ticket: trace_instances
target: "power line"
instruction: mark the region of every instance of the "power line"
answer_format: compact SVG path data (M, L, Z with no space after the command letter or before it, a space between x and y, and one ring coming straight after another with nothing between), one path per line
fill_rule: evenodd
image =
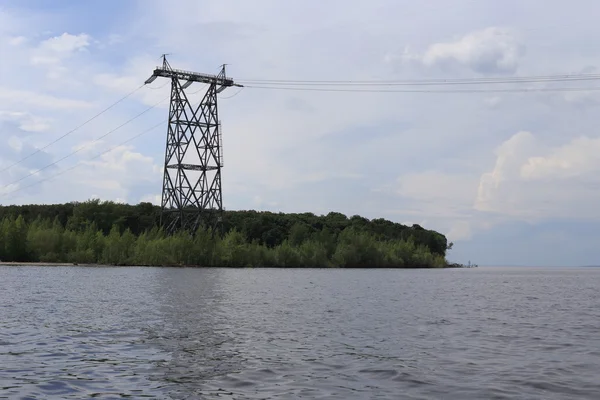
M338 85L347 86L357 85L376 86L385 86L440 85L486 84L526 83L543 82L558 82L579 81L600 80L600 74L561 74L559 75L541 75L514 77L467 78L437 79L397 80L272 80L256 79L238 80L238 82L250 84L277 85L322 86L334 86Z
M442 89L389 89L391 90L375 89L331 88L302 87L286 86L262 86L246 85L243 87L255 89L278 90L307 91L328 92L383 93L516 93L539 92L567 92L590 91L595 91L600 90L600 87L568 87L546 88L536 88L492 89L450 89L446 90Z
M205 89L208 85L209 84L201 84L200 88L199 89L195 91L190 93L186 93L186 95L190 96L196 94Z
M241 87L239 90L232 95L225 97L221 97L219 98L223 100L226 99L230 99L236 96L243 91L244 87Z
M88 162L98 158L114 150L119 147L124 145L146 134L167 122L167 120L164 120L159 123L124 141L100 153L86 161L81 161L76 164L53 175L49 177L36 181L29 185L22 187L16 189L2 194L1 197L26 189L39 184L53 179L82 165L86 162Z
M5 188L21 181L46 169L66 159L79 152L85 148L95 143L109 135L138 118L149 111L154 108L159 104L166 100L170 96L167 96L160 101L153 105L149 107L140 113L123 123L117 127L109 131L103 135L97 138L74 151L55 161L10 183L4 186Z
M94 160L148 133L167 122L169 119L165 119L160 122L148 128L136 135L116 145L111 147L104 151L85 161L81 161L74 165L68 168L58 172L46 178L34 182L26 186L17 188L11 191L1 194L0 197L5 197L10 194L18 192L47 181L51 180L84 164L87 162ZM169 97L165 97L161 101L157 103L110 132L98 138L93 142L88 143L87 145L51 164L52 166L73 154L88 146L104 137L130 122L156 106L166 100ZM14 182L4 186L5 188L19 181ZM34 173L38 173L41 169ZM50 166L43 167L44 169Z
M562 74L558 75L539 75L515 77L474 78L432 79L408 80L365 80L361 81L343 80L272 80L258 79L238 80L247 83L245 87L256 89L329 92L402 93L510 93L599 91L600 87L564 87L481 89L391 89L377 88L384 86L431 86L464 85L505 84L587 81L600 80L600 74ZM3 172L19 164L85 126L117 105L145 86L143 84L73 129L18 161L0 171ZM112 130L54 162L43 167L3 187L7 188L60 162L102 139L136 119L167 99L168 96ZM117 146L97 155L94 159L154 129L160 125L156 125ZM81 164L81 162L74 166L53 176L57 176L72 169ZM233 95L222 99L236 97L244 88ZM204 89L205 84L199 89L191 94L195 94ZM166 85L150 89L160 89ZM33 186L31 185L17 190ZM41 180L34 184L45 181Z
M146 84L143 84L132 91L92 117L73 129L64 134L48 144L42 147L37 149L32 153L23 158L16 162L1 170L0 169L0 173L5 171L19 164L45 149L61 140L94 120L115 106L141 89Z

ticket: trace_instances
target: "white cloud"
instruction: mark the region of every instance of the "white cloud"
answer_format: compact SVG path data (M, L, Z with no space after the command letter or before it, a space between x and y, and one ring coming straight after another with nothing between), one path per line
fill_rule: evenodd
M0 195L4 196L6 195L10 196L10 194L19 189L20 185L19 183L14 183L16 184L11 184L4 186L0 186Z
M125 42L125 38L121 35L117 34L111 34L109 35L108 44L110 45L119 44Z
M18 152L22 150L23 145L22 141L17 138L18 137L11 136L8 140L8 145L13 149Z
M12 46L19 46L23 44L27 41L27 38L24 36L13 36L15 37L10 37L8 40L8 44Z
M303 174L299 174L294 180L293 178L293 183L313 183L322 182L330 180L335 180L350 179L350 180L363 178L365 176L362 174L352 173L334 172L321 171L317 172Z
M524 52L523 47L513 30L496 27L490 27L485 29L469 33L453 41L436 43L429 46L423 54L413 54L407 47L402 57L406 61L416 61L428 67L457 64L465 66L476 72L484 74L513 73L518 69L520 59Z
M544 145L542 141L529 132L519 132L500 145L496 151L496 162L493 170L481 176L477 198L475 202L475 210L498 213L508 217L534 221L551 218L600 218L600 212L594 202L600 195L600 180L597 176L600 169L600 138L590 138L584 137L576 138L562 145L551 147Z
M66 32L59 36L52 37L41 42L38 47L32 54L31 61L34 65L39 64L58 64L64 59L69 57L72 53L84 50L90 43L90 39L89 35L83 33L78 35L73 35Z
M36 197L40 190L48 197L60 202L89 199L91 194L96 194L104 200L137 202L140 197L137 191L148 191L160 187L160 179L157 174L149 173L149 171L156 171L160 167L154 163L154 159L133 150L133 146L119 146L113 150L89 162L84 158L79 166L56 178L45 181L40 185L35 186L29 193L20 193L20 197L27 203L27 198ZM64 165L61 170L67 169ZM29 180L23 184L29 184ZM51 191L47 190L51 187Z
M496 158L494 169L490 172L483 174L480 181L478 192L478 204L481 206L489 199L498 188L503 181L513 178L519 174L519 162L523 159L525 154L531 152L534 140L533 136L530 132L522 131L514 135L498 147L495 152Z
M83 154L87 153L94 154L98 152L97 149L99 149L106 143L102 140L87 140L80 143L74 144L76 145L71 146L71 150L78 153Z
M432 219L430 226L445 233L450 240L470 240L474 234L494 227L511 220L527 221L532 223L554 218L600 218L600 212L594 202L600 195L600 178L596 177L600 169L600 138L579 137L555 146L550 146L542 139L527 131L520 131L499 145L494 152L495 159L492 169L477 176L472 173L452 173L432 170L405 174L399 178L396 185L389 185L380 191L381 195L392 192L403 206L386 210L389 214L409 215Z
M493 108L497 106L501 103L502 99L500 97L496 96L491 96L493 97L486 97L484 100L485 104L490 107Z
M101 72L93 75L92 80L93 84L108 91L125 95L143 84L151 76L153 71L157 64L156 57L150 57L146 55L133 56L116 72ZM152 84L146 85L143 90L139 91L134 94L134 98L139 99L144 105L153 106L158 104L156 107L160 109L168 109L169 104L168 100L170 95L170 80L163 78L155 80ZM189 87L186 91L189 101L195 104L199 102L204 91L200 90L207 85L195 84Z
M113 74L103 73L97 75L93 77L94 84L116 91L125 93L134 89L144 82L141 78L141 76L137 77L133 76L121 76ZM148 77L151 73L147 73Z
M386 214L419 219L418 224L429 229L434 229L447 235L448 239L452 241L464 241L471 238L474 231L483 229L482 222L476 216L472 205L477 193L477 176L472 173L455 173L431 170L422 172L408 173L399 177L395 183L378 188L377 192L380 197L391 195L397 207L381 210ZM402 222L406 225L412 225L412 222Z
M144 83L144 82L151 74L151 68L146 68L143 72L133 75L98 74L91 79L95 85L118 93L125 94L132 91ZM160 109L168 109L169 105L170 87L170 81L166 80L162 81L155 81L153 86L148 85L141 91L136 92L134 96L141 100L144 105L151 106L155 106ZM187 90L188 95L194 92L197 88L193 86ZM194 102L198 101L198 96L190 96L190 102Z
M59 53L70 53L75 51L79 51L88 46L90 41L89 35L83 33L78 35L72 35L66 32L59 36L50 38L44 41L40 45L40 49L42 49Z
M460 204L466 205L470 203L474 197L476 192L476 181L467 175L463 174L453 174L436 171L424 171L424 172L405 174L398 179L399 186L396 192L401 196L419 201L439 201L440 203Z
M146 167L146 171L154 169L153 158L134 151L132 146L127 146L123 145L114 148L114 149L104 154L95 160L85 162L85 164L96 167L105 171L113 171L113 172L130 170L128 171L139 170ZM148 179L148 174L144 174L140 176L137 176L136 179Z
M524 179L531 180L569 178L578 177L600 171L600 138L579 137L573 140L569 143L553 149L545 156L530 157L521 167L521 175Z
M466 221L458 221L454 223L446 235L449 241L463 241L471 239L473 234L470 223Z
M69 109L67 110L88 108L92 106L91 103L85 100L77 99L72 99L62 98L42 93L25 90L16 90L3 87L0 86L0 105L2 103L14 105L16 104L25 106L46 108L47 109Z
M0 121L4 120L7 121L13 121L17 122L20 129L27 132L42 132L47 130L50 128L49 121L47 118L38 117L25 112L9 111L0 111Z
M566 102L574 105L579 107L594 106L598 105L599 99L599 95L598 91L593 90L589 91L570 92L564 93L563 97Z

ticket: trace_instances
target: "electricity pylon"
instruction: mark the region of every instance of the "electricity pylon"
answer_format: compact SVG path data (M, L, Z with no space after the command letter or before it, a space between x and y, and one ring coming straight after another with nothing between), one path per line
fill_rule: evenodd
M163 64L154 70L153 75L144 83L149 84L159 77L171 78L171 90L161 207L161 224L169 234L184 229L193 233L201 226L214 230L219 229L222 220L223 204L222 197L221 170L223 166L221 125L218 117L217 94L231 86L241 86L226 76L224 64L218 75L213 75L173 69L163 55ZM189 101L185 90L195 82L206 83L207 88L200 104L195 107Z

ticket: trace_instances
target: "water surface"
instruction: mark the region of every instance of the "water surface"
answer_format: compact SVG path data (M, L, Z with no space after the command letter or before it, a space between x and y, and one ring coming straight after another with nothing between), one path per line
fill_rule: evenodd
M600 268L490 268L440 270L210 269L70 267L0 267L0 398L17 399L123 398L318 399L600 399Z

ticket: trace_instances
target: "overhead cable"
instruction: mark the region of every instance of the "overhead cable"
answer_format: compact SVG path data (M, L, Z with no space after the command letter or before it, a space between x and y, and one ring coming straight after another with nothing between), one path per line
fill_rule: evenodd
M324 88L306 87L284 86L272 86L246 85L243 87L255 89L278 90L305 91L330 92L381 93L515 93L538 92L567 92L590 91L595 91L600 90L600 87L567 87L545 88L524 88L502 89L413 89L389 89L391 90L360 88L362 89L346 88Z
M12 185L21 181L46 169L66 159L104 138L130 123L141 116L157 106L164 101L169 98L169 95L160 101L149 107L143 111L120 125L97 138L90 142L80 147L76 150L51 163L24 176L4 186L5 187Z
M28 155L22 158L16 162L0 170L0 173L5 171L19 164L61 140L69 135L73 133L94 120L108 111L118 104L132 95L139 90L145 86L141 85L107 107L84 122L61 136L44 146L36 149L35 151Z
M600 74L562 74L560 75L541 75L514 77L491 77L487 78L483 77L476 78L428 79L404 80L270 80L256 79L238 80L238 82L249 84L268 85L320 86L350 86L354 85L365 86L402 86L439 85L459 85L482 84L534 83L539 82L558 82L579 81L600 80Z
M163 125L167 120L164 120L159 123L150 127L138 134L106 150L87 160L78 162L78 163L68 168L58 172L48 177L41 179L30 184L26 186L20 187L2 194L1 197L5 197L7 195L24 190L31 187L53 179L82 165L88 162L98 158L114 150L119 147L124 145L150 132L158 127Z

